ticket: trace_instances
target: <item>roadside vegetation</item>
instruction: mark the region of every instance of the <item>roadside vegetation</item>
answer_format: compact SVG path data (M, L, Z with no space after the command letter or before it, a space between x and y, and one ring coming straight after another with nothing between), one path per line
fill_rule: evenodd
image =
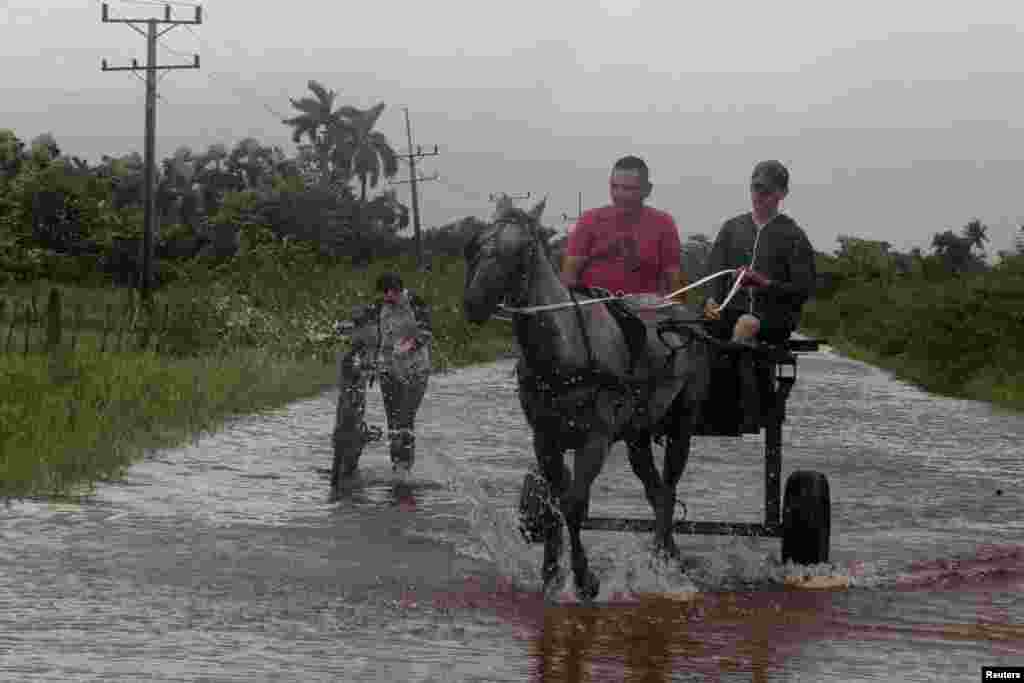
M986 226L973 220L957 235L950 231L935 235L932 254L892 252L886 243L843 237L834 256L819 255L820 291L805 309L803 324L807 333L828 337L835 349L893 372L896 376L935 393L992 402L1008 409L1024 410L1024 253L1001 253L993 265L983 260Z
M390 190L379 190L380 180L398 173L395 152L374 126L384 105L365 110L334 105L335 93L310 82L311 96L292 101L298 115L290 121L299 152L292 157L249 138L231 148L215 145L200 153L184 147L160 163L157 184L159 232L155 241L155 279L152 300L143 303L137 294L142 262L142 161L136 154L104 158L97 166L63 154L50 133L24 143L13 131L0 130L0 387L0 496L67 495L87 492L92 481L114 477L149 448L181 443L236 416L274 407L330 389L336 382L335 360L348 343L334 329L355 304L372 300L375 277L385 269L396 270L433 305L436 371L491 360L513 349L508 323L497 321L478 328L463 322L460 306L464 272L460 250L473 219L424 233L426 267L418 267L413 240L399 234L409 224L409 213Z

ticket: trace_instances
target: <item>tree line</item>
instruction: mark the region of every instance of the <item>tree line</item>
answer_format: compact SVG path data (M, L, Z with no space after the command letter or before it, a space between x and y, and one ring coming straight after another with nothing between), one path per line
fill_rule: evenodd
M409 211L391 189L379 191L381 180L397 175L399 159L385 135L375 128L386 105L380 102L367 110L337 103L337 93L314 81L308 82L309 95L291 101L296 115L281 122L290 128L297 149L292 155L249 136L232 145L214 144L201 151L184 145L156 165L155 200L158 217L157 256L165 262L199 257L221 262L237 254L246 242L295 239L314 243L328 257L346 256L361 264L373 258L373 246L394 246L397 232L409 224ZM0 281L46 278L68 281L112 279L127 285L135 281L140 267L144 188L144 160L136 151L120 156L105 156L96 164L64 153L54 135L46 132L26 142L10 129L0 129ZM173 268L162 267L157 272L158 283L173 277Z

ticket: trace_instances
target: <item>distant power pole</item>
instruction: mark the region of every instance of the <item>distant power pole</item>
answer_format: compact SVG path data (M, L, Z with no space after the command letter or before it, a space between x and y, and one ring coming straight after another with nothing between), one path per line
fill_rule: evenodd
M501 192L503 193L493 193L489 194L489 201L496 203L501 200L505 199L510 200L521 200L528 199L532 196L530 192L520 195L511 195Z
M108 3L102 3L102 23L126 23L147 39L147 63L141 67L134 58L131 66L113 67L108 66L106 59L102 59L102 71L138 71L143 69L146 73L144 166L144 213L143 272L141 280L141 299L149 304L151 294L152 278L153 242L156 221L155 192L155 136L156 114L156 72L160 70L181 69L198 69L200 65L199 55L195 55L193 64L177 65L157 65L156 44L157 39L178 25L198 25L202 23L201 7L195 6L195 18L191 20L172 20L170 4L165 6L165 15L163 19L137 19L109 18ZM158 31L158 24L169 24L168 28ZM135 24L145 24L148 30L144 31Z
M489 201L495 204L495 208L493 216L495 220L507 209L515 206L514 202L517 200L523 200L528 199L532 196L530 192L520 195L510 195L503 192L489 194Z
M409 116L409 109L404 107L409 153L396 155L407 158L410 168L410 179L411 189L414 232L416 245L417 263L418 268L424 268L424 260L418 199L417 182L439 179L437 175L430 178L417 178L415 164L415 158L438 155L438 148L435 144L433 152L423 152L421 146L417 146L414 151L412 140L411 126Z
M581 190L578 194L578 211L577 215L573 216L563 213L562 216L563 220L568 221L575 221L579 220L582 215L582 193Z

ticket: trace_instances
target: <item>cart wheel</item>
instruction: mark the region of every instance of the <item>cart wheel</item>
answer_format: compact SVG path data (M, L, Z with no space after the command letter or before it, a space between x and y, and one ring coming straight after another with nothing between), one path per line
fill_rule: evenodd
M828 562L830 539L830 496L828 482L823 474L813 471L795 471L788 477L785 488L783 512L782 560L805 565Z
M547 530L560 524L561 518L557 502L552 493L550 484L540 471L539 466L533 465L525 476L519 499L519 529L526 543L540 543L544 541ZM567 467L563 473L566 483L570 480L571 475Z

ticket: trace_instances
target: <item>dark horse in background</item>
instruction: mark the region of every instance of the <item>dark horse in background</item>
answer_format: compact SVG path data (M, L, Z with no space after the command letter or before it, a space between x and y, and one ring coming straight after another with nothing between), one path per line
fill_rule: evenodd
M513 312L515 335L522 354L517 367L519 399L532 432L536 458L550 496L553 521L543 526L544 555L542 572L546 593L561 584L562 520L568 528L575 588L580 599L591 600L599 593L600 582L591 570L580 537L581 525L588 515L590 487L601 470L613 442L625 441L631 467L642 482L655 519L654 539L656 552L677 556L672 528L677 486L686 465L699 408L709 389L709 349L703 338L695 335L673 353L659 336L652 322L643 323L631 346L626 325L619 322L613 304L576 305L577 295L563 286L538 228L546 199L528 212L509 208L471 237L465 248L466 270L463 313L469 322L481 324L490 318L504 301L509 309L564 304L536 312ZM665 458L661 474L655 467L651 444L653 436L666 438ZM698 313L678 304L658 312L695 321ZM570 475L563 458L569 448L575 451L574 472Z

